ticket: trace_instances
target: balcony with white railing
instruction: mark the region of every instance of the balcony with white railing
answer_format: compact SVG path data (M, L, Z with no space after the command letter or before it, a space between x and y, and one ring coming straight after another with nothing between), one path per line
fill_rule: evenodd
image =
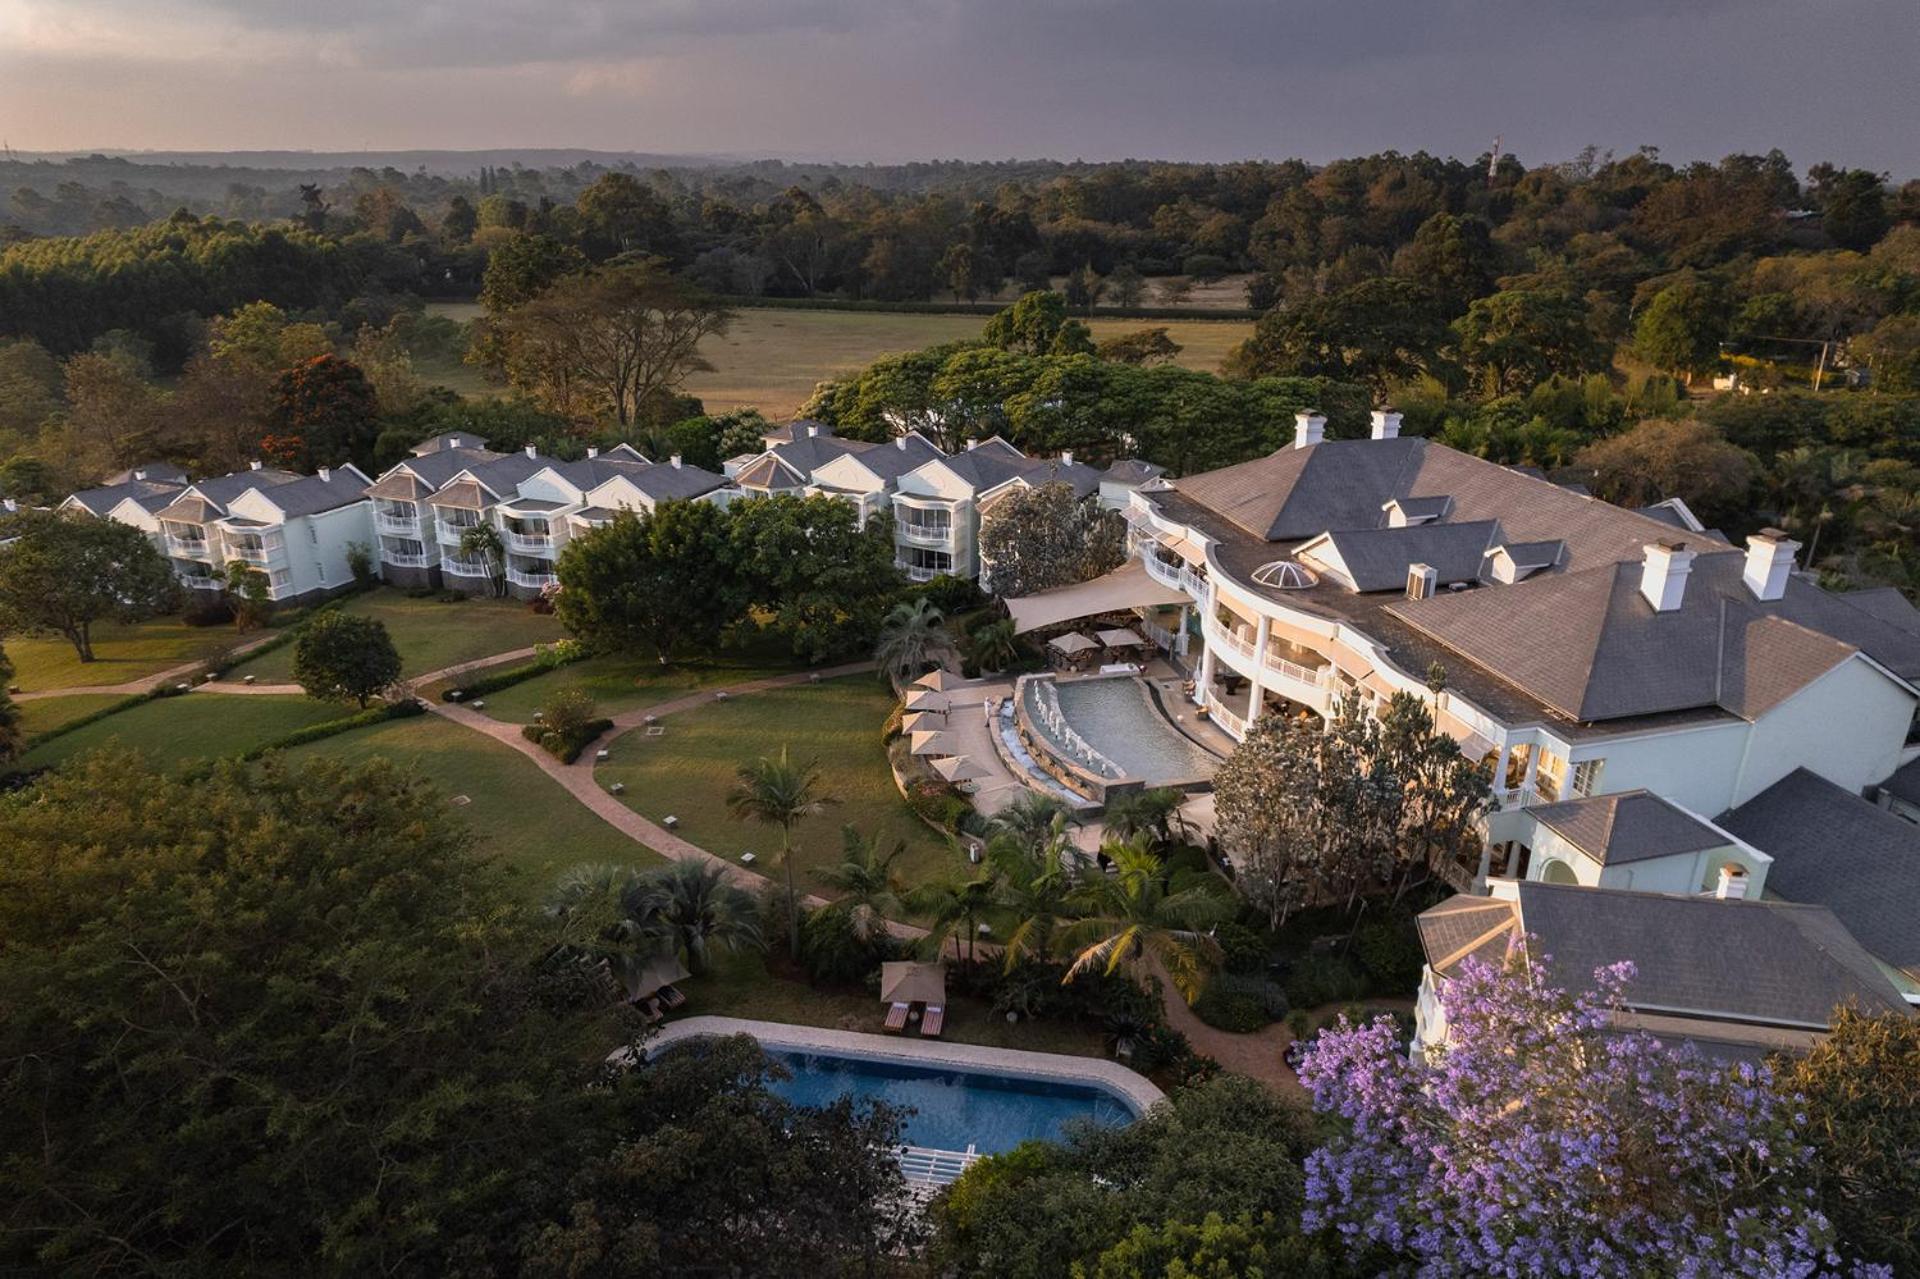
M517 568L508 568L507 573L507 580L514 585L532 589L543 589L557 582L557 576L549 572L535 572Z
M1248 730L1248 723L1247 719L1230 711L1222 704L1210 695L1207 705L1209 717L1223 729L1237 739L1244 739Z
M477 559L467 559L451 556L444 556L439 560L442 572L452 576L475 579L485 579L491 576L484 561Z
M525 533L508 531L503 534L503 541L510 550L518 553L551 557L555 552L555 539L551 533Z
M206 560L212 557L212 542L206 538L183 537L169 532L164 538L166 549L170 555L199 560Z
M237 542L230 539L227 548L228 557L256 565L265 565L283 559L285 554L284 542L276 538L254 542Z
M1494 788L1493 797L1504 811L1525 807L1540 802L1540 797L1534 787L1523 785L1518 787L1502 788Z
M383 534L418 539L421 535L422 520L416 515L404 515L382 511L376 514L374 523L377 531Z
M220 591L225 589L225 584L222 579L209 575L201 575L181 573L176 575L181 584L190 589L212 591Z
M393 567L408 568L427 568L438 562L440 557L422 553L411 553L392 550L383 548L381 555L382 562Z
M1208 597L1209 587L1207 579L1189 567L1183 567L1180 572L1178 586L1185 590L1198 602L1204 603Z
M1203 620L1203 634L1209 647L1218 655L1226 657L1228 665L1243 675L1252 676L1258 663L1258 659L1252 640L1231 632L1214 617L1210 615Z
M1171 563L1161 558L1150 549L1146 549L1141 553L1140 557L1150 576L1163 584L1175 589L1180 589L1182 566L1176 563Z
M442 545L457 546L466 532L481 525L481 521L457 522L443 519L436 522L436 538Z
M913 545L943 548L952 545L953 531L951 524L924 523L901 521L895 524L896 541Z
M946 571L935 567L909 564L905 562L897 561L895 566L912 582L926 582Z
M1296 702L1324 712L1331 696L1332 670L1330 666L1311 667L1282 657L1270 649L1263 656L1264 673L1262 680L1264 685Z

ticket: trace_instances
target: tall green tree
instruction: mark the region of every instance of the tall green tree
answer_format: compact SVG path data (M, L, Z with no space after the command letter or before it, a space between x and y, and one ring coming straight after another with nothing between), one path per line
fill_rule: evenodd
M1125 562L1125 524L1119 513L1078 498L1069 484L1047 483L1034 487L1015 487L996 499L982 515L978 549L991 592L1002 597L1017 597L1086 581L1115 569Z
M992 346L1030 355L1059 355L1091 351L1091 340L1085 327L1069 317L1067 295L1051 291L1033 291L1025 294L989 319L983 334L984 340Z
M730 509L730 558L752 605L767 614L766 629L787 641L797 656L816 663L836 655L870 651L886 612L897 597L902 582L894 561L891 519L871 517L863 529L853 504L827 495L803 497L785 494L734 504Z
M397 685L403 665L384 623L380 619L331 610L315 616L302 629L295 646L292 675L309 696L322 700L353 701L364 709L372 699Z
M11 681L15 670L6 656L4 647L0 647L0 765L9 764L20 756L23 744L23 736L20 729L20 712L10 695Z
M738 819L776 827L781 834L781 859L786 888L790 953L794 961L799 962L801 942L798 898L793 863L793 830L802 820L819 814L837 799L826 792L824 778L816 760L798 764L791 760L788 748L783 745L777 757L761 757L739 768L736 782L727 796L728 809Z
M1449 339L1445 322L1429 295L1415 284L1390 276L1360 282L1333 294L1314 297L1269 311L1256 325L1255 333L1229 355L1228 370L1242 377L1288 376L1323 377L1365 383L1383 397L1391 384L1441 370L1441 353Z
M144 534L127 524L37 511L23 511L0 520L0 539L14 538L0 553L0 633L59 635L72 644L81 662L93 662L92 628L99 621L136 622L177 607L180 590L167 563Z
M1209 885L1172 889L1164 861L1142 844L1113 840L1103 845L1102 851L1112 864L1112 872L1091 867L1080 874L1070 903L1076 917L1059 932L1059 942L1072 956L1066 980L1097 970L1110 974L1126 969L1141 970L1150 957L1165 967L1177 990L1190 1004L1197 998L1210 970L1220 961L1220 950L1208 930L1234 913L1230 895Z
M665 502L648 514L620 513L612 522L572 539L556 565L561 589L555 600L555 614L572 633L596 647L616 651L650 651L663 666L680 650L711 647L745 613L746 593L735 569L728 513L706 502Z
M676 861L639 879L637 905L641 920L660 929L672 950L685 955L688 968L695 976L709 971L713 950L758 950L763 944L759 905L753 893L732 882L727 868L704 860Z
M302 471L354 461L370 463L379 431L379 406L372 385L358 365L330 353L314 357L283 371L275 381L269 420L270 438L261 445L275 461Z
M948 940L953 942L955 961L961 960L961 937L966 939L966 961L971 962L974 957L979 923L995 901L996 876L991 867L984 871L952 873L918 886L909 896L909 905L927 920L926 947L935 958Z
M1528 391L1557 373L1570 378L1605 369L1611 353L1594 333L1584 304L1563 294L1512 289L1474 300L1453 327L1458 340L1460 363L1488 396Z
M879 835L864 836L852 824L843 825L841 861L815 871L814 877L836 895L829 909L845 914L854 937L865 943L887 934L887 920L902 916L908 891L907 883L894 864L905 851L904 841L896 840L889 845Z
M895 604L882 621L875 650L875 662L882 678L890 680L897 686L907 683L936 663L952 646L944 627L944 615L930 600L923 596Z
M1711 366L1718 356L1727 325L1727 308L1718 290L1700 278L1689 273L1652 296L1634 329L1634 345L1639 354L1657 367L1691 380L1698 372Z

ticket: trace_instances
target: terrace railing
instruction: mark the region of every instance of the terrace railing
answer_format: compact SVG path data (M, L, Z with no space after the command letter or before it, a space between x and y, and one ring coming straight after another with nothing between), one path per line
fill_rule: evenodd
M530 572L509 567L506 578L513 584L532 589L542 589L557 582L557 575L550 573Z
M1244 739L1248 730L1248 721L1243 717L1228 710L1210 696L1208 700L1208 709L1210 717L1225 730L1238 739Z
M963 1152L903 1145L898 1151L898 1157L903 1175L908 1182L932 1186L943 1186L952 1183L973 1163L981 1157L972 1146Z

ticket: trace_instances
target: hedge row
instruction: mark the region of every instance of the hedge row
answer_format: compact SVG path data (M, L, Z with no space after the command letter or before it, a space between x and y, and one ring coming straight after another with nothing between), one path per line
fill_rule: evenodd
M541 747L563 763L572 764L587 746L614 727L613 721L607 717L589 721L568 732L552 729L540 724L528 724L521 729L523 737Z
M308 726L254 747L238 756L243 762L256 760L271 752L298 746L364 727L368 727L392 720L413 717L428 713L426 706L415 698L407 698L396 702L370 707L353 715Z
M449 702L461 702L512 686L550 671L583 659L591 653L577 641L563 639L550 646L536 646L538 654L532 662L477 676L443 690L440 699Z
M69 733L152 700L182 695L184 691L173 681L156 686L144 693L134 694L84 715L27 738L23 744L23 749L30 749Z

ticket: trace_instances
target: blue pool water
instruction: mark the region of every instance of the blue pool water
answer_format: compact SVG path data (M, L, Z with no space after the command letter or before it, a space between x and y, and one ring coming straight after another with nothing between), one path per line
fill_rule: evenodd
M971 1145L981 1154L1000 1153L1030 1139L1058 1138L1068 1121L1086 1118L1107 1126L1126 1125L1138 1116L1120 1096L1096 1087L1024 1079L952 1069L769 1049L767 1055L792 1073L792 1079L773 1083L773 1091L798 1104L821 1107L845 1096L878 1100L913 1113L905 1119L905 1144L962 1152Z
M1053 689L1061 714L1077 735L1113 765L1111 770L1094 767L1095 772L1143 780L1150 784L1211 778L1221 762L1166 721L1152 704L1146 687L1135 677L1112 677L1059 682ZM1037 698L1041 680L1027 685ZM1036 717L1044 734L1047 725Z

